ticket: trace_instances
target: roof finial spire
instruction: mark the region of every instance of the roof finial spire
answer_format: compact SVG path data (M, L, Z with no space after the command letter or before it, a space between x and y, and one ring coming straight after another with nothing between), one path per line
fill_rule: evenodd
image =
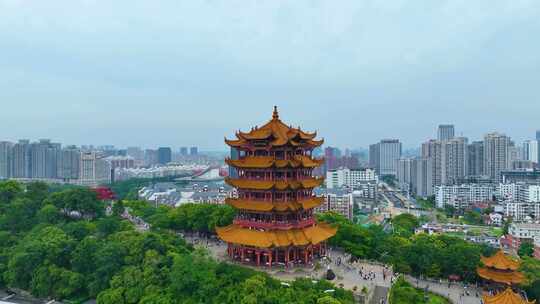
M279 119L279 116L277 106L274 106L273 114L272 118L275 120Z

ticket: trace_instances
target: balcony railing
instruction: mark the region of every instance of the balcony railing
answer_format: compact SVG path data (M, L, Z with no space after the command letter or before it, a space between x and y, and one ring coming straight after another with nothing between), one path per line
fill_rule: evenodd
M234 224L244 227L249 227L261 229L276 229L285 230L298 228L303 228L315 224L315 220L312 218L303 220L286 222L276 221L269 222L256 220L236 219L234 220Z

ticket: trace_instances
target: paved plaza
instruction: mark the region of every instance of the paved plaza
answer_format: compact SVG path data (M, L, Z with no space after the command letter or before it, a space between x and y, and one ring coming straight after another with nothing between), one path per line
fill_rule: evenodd
M362 261L350 263L350 255L339 250L329 249L327 257L320 260L320 267L298 268L293 268L285 269L284 267L262 268L252 267L255 269L265 271L277 279L288 281L301 277L308 277L316 280L322 278L329 267L336 274L336 278L332 281L335 285L343 287L350 290L355 289L359 292L365 287L371 293L375 293L374 300L370 303L381 303L380 299L386 297L380 294L387 293L393 281L394 274L390 268L383 265L372 262ZM450 283L439 281L429 281L417 279L406 275L406 279L415 286L446 297L456 304L481 304L481 290L472 286L466 286L456 283ZM231 262L226 254L226 244L214 239L203 239L196 236L185 235L187 241L195 245L208 249L211 255L218 260Z

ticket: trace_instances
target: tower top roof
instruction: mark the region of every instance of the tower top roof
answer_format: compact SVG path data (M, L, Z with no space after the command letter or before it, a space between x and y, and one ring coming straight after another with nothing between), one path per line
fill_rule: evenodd
M507 288L505 291L498 294L492 296L488 295L484 295L483 298L483 303L488 304L533 304L536 302L534 301L528 301L524 299L510 288Z
M239 131L235 134L237 138L236 140L229 140L225 139L225 141L229 146L238 147L248 144L252 140L262 141L260 140L267 140L270 146L283 146L289 144L293 146L302 146L306 145L313 146L321 146L324 140L314 140L317 134L316 132L310 133L302 131L300 127L296 128L287 125L280 120L277 106L274 106L272 117L272 119L265 124L259 127L254 127L248 132Z
M272 114L272 119L275 120L279 119L279 115L277 106L274 106L273 115Z
M488 267L497 269L502 270L510 270L514 271L518 269L521 263L512 259L508 256L503 253L502 249L492 256L488 257L481 256L481 260L484 265Z

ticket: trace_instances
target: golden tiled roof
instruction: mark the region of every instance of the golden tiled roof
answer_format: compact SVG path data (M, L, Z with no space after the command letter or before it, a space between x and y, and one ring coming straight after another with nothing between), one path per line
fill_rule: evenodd
M280 190L292 189L293 190L303 188L312 188L320 186L324 182L324 178L311 178L300 180L293 180L287 181L281 180L277 181L263 180L255 180L241 179L225 178L225 182L231 186L237 188L245 189L264 190L269 190L273 188Z
M254 128L249 132L237 132L236 135L238 139L236 140L229 140L225 139L225 141L229 146L238 147L248 143L251 140L270 140L269 144L272 146L282 146L288 144L295 146L303 145L305 144L313 146L319 146L323 144L323 140L317 141L313 139L316 137L316 132L312 133L303 132L300 128L294 128L283 123L279 118L276 107L275 106L272 119L267 123L260 127Z
M523 282L525 278L521 272L515 271L500 271L494 270L490 268L484 267L477 267L477 274L484 279L499 283L503 283L508 285L519 284Z
M495 295L491 296L488 294L483 295L483 303L486 304L533 304L537 301L527 301L524 299L518 294L514 292L511 288L507 288L505 291Z
M335 235L338 229L323 222L313 226L301 229L262 231L254 230L243 228L233 224L226 227L217 227L216 231L219 237L226 242L261 248L280 247L284 247L293 245L302 246L312 244L317 244Z
M313 159L308 156L298 155L293 158L295 159L287 160L278 160L271 156L246 157L240 160L236 160L226 159L226 163L234 167L243 168L266 168L275 167L279 168L288 167L296 168L301 166L305 168L314 168L322 165L324 161L323 159Z
M508 256L504 254L505 253L501 250L500 249L497 253L492 256L488 257L481 256L481 260L482 262L485 266L502 270L516 270L520 267L520 262L514 260Z
M301 209L310 209L318 206L322 204L325 198L319 197L314 197L306 200L285 202L278 202L258 201L252 200L234 199L230 198L226 199L226 203L231 206L237 209L240 209L256 211L285 211L289 210L293 211Z

